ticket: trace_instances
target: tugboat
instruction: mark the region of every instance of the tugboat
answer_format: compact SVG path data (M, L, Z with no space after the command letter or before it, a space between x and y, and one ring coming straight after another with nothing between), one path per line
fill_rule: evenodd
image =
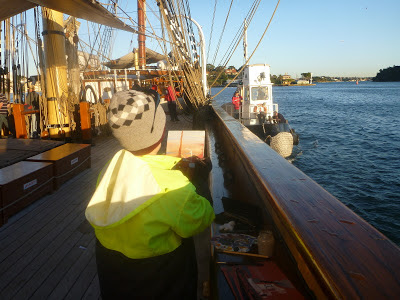
M278 104L273 103L272 88L272 84L270 80L270 66L266 64L256 64L252 65L247 65L244 69L242 83L237 86L237 91L242 99L239 112L235 111L233 103L226 103L221 107L228 112L231 116L235 117L244 125L283 157L287 158L292 154L293 146L299 144L299 137L295 130L290 128L288 121L279 113Z

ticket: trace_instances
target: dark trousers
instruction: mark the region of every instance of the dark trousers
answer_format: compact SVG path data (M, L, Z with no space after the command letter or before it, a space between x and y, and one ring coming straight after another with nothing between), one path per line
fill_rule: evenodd
M262 112L257 115L259 122L259 124L263 124L264 123L266 118L266 114Z
M3 127L3 124L7 129L6 128L5 131L5 135L7 135L8 130L6 130L9 128L9 124L8 122L7 115L1 114L0 115L0 138L1 136L1 131Z
M130 259L119 252L107 249L97 240L96 245L96 259L102 299L104 300L111 299L190 299L197 299L197 264L193 238L182 240L182 245L170 253L155 257L143 259Z
M171 120L172 121L178 121L176 107L176 102L174 101L168 101L168 109L170 114Z

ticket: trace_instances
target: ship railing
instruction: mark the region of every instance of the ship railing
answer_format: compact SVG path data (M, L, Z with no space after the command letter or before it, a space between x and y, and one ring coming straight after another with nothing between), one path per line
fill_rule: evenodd
M285 246L279 248L280 251L288 251L298 272L302 275L305 282L317 299L396 299L400 293L400 248L305 174L282 157L243 125L237 122L220 107L215 104L212 130L218 137L218 143L224 146L225 165L229 166L231 192L237 200L258 206L263 215L266 224L271 224L276 239Z

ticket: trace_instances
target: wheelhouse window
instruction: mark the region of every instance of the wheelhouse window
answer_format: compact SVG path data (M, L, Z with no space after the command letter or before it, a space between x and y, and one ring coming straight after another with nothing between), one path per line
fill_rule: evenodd
M244 89L244 98L243 96L244 100L245 101L249 101L250 100L249 97L249 88L247 87L245 88Z
M252 87L251 90L251 99L254 100L268 100L268 87Z

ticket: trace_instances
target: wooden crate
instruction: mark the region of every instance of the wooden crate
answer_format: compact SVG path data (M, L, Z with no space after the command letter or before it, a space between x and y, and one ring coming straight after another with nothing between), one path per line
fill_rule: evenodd
M0 225L4 224L10 216L18 212L31 203L37 200L48 193L51 193L53 189L53 167L51 163L41 162L32 162L22 161L1 169L0 170Z
M58 189L62 184L87 168L90 168L91 164L91 152L90 145L86 144L80 144L68 143L34 156L27 159L27 161L34 161L49 162L53 163L54 183L54 189Z

